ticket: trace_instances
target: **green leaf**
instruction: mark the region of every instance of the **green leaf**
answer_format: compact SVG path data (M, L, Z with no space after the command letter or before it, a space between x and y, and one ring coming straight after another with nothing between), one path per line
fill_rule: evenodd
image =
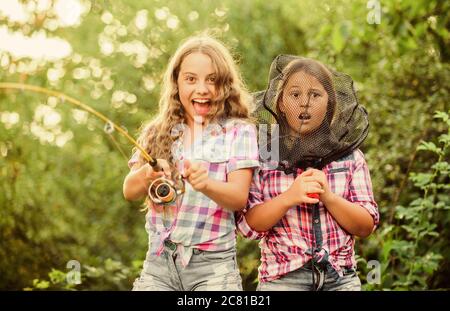
M343 27L345 27L341 24L342 25L336 25L333 30L332 35L332 44L334 49L336 53L340 53L343 49L345 45L345 40L343 32L344 32Z
M432 142L426 142L422 141L420 145L417 148L417 150L421 150L430 151L439 155L443 154L442 153L442 149L438 147Z
M56 284L65 283L66 279L66 273L63 272L59 270L53 269L52 270L48 275L52 284Z
M434 118L443 120L445 122L450 121L450 117L448 113L441 111L436 111L434 117ZM450 111L449 112L450 114Z
M448 144L450 143L450 134L444 134L440 135L438 139L440 143L445 144L443 145Z
M415 186L423 189L425 187L429 185L432 181L434 177L434 174L430 173L411 173L410 180L413 181Z

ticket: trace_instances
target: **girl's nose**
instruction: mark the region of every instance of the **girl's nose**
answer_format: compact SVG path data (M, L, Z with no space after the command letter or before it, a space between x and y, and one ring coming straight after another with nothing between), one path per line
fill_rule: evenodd
M301 97L300 107L305 108L310 107L310 101L311 95L306 95Z
M208 93L209 90L208 89L206 83L202 82L199 82L197 85L196 92L199 94L204 94Z

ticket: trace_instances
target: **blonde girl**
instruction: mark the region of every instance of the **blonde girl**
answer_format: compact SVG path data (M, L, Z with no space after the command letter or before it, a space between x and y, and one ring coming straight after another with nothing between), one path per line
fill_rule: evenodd
M140 277L135 281L133 290L242 290L241 279L236 261L235 212L245 208L253 169L259 166L256 133L254 126L249 122L250 98L244 87L236 66L230 53L222 43L206 34L189 38L181 44L171 59L165 73L157 116L144 127L138 141L158 162L164 171L155 173L139 152L135 152L129 162L130 171L124 182L123 193L127 200L138 200L146 196L150 182L159 176L174 177L178 171L186 182L186 190L183 196L170 206L159 206L147 201L146 229L149 235L149 248Z

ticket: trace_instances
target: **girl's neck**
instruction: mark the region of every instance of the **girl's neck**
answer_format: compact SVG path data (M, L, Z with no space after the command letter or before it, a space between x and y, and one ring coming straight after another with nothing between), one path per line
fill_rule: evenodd
M184 138L184 143L185 147L188 147L193 144L193 143L198 137L202 135L203 131L205 130L208 125L208 119L203 122L197 122L190 118L186 118L186 123L189 130L189 135L185 135Z
M185 118L185 121L187 125L192 132L196 129L200 128L203 129L208 125L208 120L203 118L199 118L198 120L194 120L194 119L187 117L189 118Z

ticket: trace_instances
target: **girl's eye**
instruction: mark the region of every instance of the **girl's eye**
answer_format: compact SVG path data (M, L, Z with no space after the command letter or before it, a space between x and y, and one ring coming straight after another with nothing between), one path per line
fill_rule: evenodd
M312 93L312 97L315 98L317 98L321 96L319 93L314 93L316 92Z
M211 77L206 80L210 83L215 83L216 79L215 77Z
M291 93L291 96L297 99L298 97L299 99L300 94L298 92L295 92Z
M195 80L195 78L191 76L188 76L184 79L189 82L194 82Z

